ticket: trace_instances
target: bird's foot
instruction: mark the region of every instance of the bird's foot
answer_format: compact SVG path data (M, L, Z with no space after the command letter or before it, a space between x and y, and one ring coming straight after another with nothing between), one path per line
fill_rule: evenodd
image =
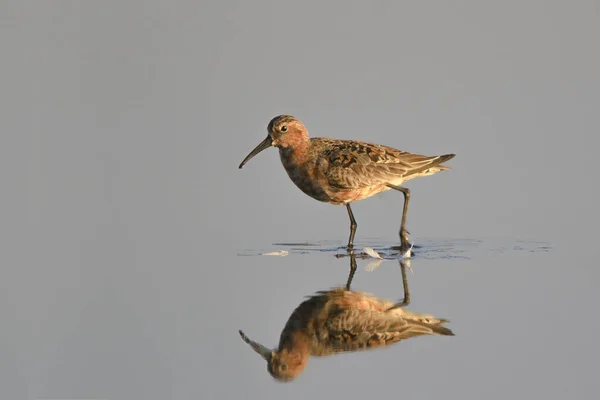
M414 243L401 243L400 248L399 246L399 251L402 258L410 258L414 256L414 252L412 251Z
M399 255L403 258L410 258L414 256L414 252L412 250L414 245L413 243L405 242L406 243L401 243L400 246L392 246L391 248L394 250L398 251Z
M413 256L414 256L414 252L412 252L413 244L409 242L409 232L405 229L401 229L400 234L400 241L401 243L399 248L400 254L403 258L409 258Z

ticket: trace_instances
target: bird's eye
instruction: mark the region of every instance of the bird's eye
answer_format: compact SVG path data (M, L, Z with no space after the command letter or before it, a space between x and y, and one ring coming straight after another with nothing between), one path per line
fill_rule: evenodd
M286 125L284 125L279 129L283 132L286 132L288 129Z
M280 366L282 371L288 370L287 369L287 364L281 364Z

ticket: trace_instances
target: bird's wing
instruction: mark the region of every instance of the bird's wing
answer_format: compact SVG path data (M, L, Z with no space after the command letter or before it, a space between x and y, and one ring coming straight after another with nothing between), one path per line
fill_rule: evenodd
M381 347L413 337L430 334L452 334L449 329L433 324L429 324L419 321L405 319L393 313L376 311L351 309L342 311L327 324L327 347L334 353L364 350Z
M448 156L424 156L410 153L385 146L356 141L334 141L323 151L323 155L328 162L327 167L322 171L331 186L341 189L358 189L384 183L391 183L399 178L417 174L448 160Z

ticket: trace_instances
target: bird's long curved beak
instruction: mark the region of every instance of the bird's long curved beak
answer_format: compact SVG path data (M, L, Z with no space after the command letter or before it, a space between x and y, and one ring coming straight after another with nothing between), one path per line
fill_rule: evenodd
M266 139L261 142L258 146L249 153L239 166L240 169L251 159L256 155L262 151L272 146L273 140L269 134Z
M260 344L249 339L243 332L244 331L239 330L239 333L242 339L254 349L254 351L261 355L267 362L270 362L272 355L272 351L261 344Z

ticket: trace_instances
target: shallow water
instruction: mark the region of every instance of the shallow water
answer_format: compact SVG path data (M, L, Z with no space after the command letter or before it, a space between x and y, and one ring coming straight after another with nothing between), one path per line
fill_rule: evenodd
M517 252L521 251L530 252L548 252L553 248L549 242L506 239L492 239L488 240L439 238L431 239L420 239L420 244L413 244L411 259L419 259L470 258L472 254L479 252ZM330 253L339 258L348 254L345 242L337 241L321 241L312 243L307 242L301 243L273 243L270 248L256 249L247 249L238 251L237 256L271 256L286 256L290 254ZM367 241L357 241L354 246L354 252L358 258L367 258L371 257L363 248L369 248L375 250L382 258L391 260L401 258L397 248L398 243L388 242L381 240L372 239ZM270 254L284 251L288 254Z
M576 393L592 374L594 357L589 351L598 325L593 321L589 329L579 329L575 341L569 339L581 321L588 321L595 308L589 300L596 297L592 285L577 265L566 266L569 256L549 242L506 239L444 239L420 239L409 262L412 270L408 277L412 302L406 309L449 319L448 327L454 331L456 337L417 337L380 349L358 354L343 354L321 359L312 357L305 370L292 384L304 395L315 395L317 385L350 398L366 396L378 387L386 387L390 380L397 382L405 396L421 396L425 386L429 397L441 396L449 392L468 398L501 398L515 395L515 386L520 387L518 397L555 397L560 393ZM316 243L277 243L261 249L239 251L238 262L248 266L242 280L268 273L274 282L285 282L279 287L272 287L265 291L249 288L239 312L239 326L250 336L268 346L275 347L281 330L294 308L305 297L317 291L345 285L351 265L340 242L327 241ZM396 301L402 300L402 284L398 260L390 250L394 243L374 239L356 243L355 252L370 246L384 256L384 260L357 257L358 266L351 288ZM231 346L239 340L240 361L235 370L249 376L247 384L254 386L273 379L266 372L266 363L233 334ZM274 250L288 250L290 255L283 257L259 255Z
M275 244L254 250L242 249L235 255L209 258L205 255L174 256L175 261L149 259L142 264L121 265L99 264L81 269L35 268L41 278L33 283L27 271L15 272L3 293L10 300L33 305L27 312L41 338L33 348L22 347L31 339L28 321L5 313L5 349L19 364L3 361L5 376L12 377L13 386L23 371L31 370L30 383L33 392L103 395L107 398L124 398L123 393L148 395L151 399L171 395L181 398L191 391L233 397L244 391L251 398L292 398L319 397L323 391L348 398L362 398L375 391L389 392L401 389L404 395L417 398L443 396L450 392L463 398L503 398L515 394L515 387L519 387L519 396L556 398L579 393L594 382L598 325L594 316L598 297L591 264L573 263L571 254L549 242L505 239L417 239L407 278L412 301L406 309L450 320L447 325L456 337L415 337L393 345L389 348L310 359L304 372L292 383L278 385L266 371L266 363L239 338L238 329L269 347L276 347L282 329L297 304L315 292L345 285L352 265L337 241L318 241L308 244ZM387 255L384 260L359 257L351 289L396 301L403 299L401 272L398 259ZM367 245L386 255L394 241L372 240L358 242L356 251ZM263 256L257 254L282 249L290 251L288 256ZM26 285L37 294L36 300L25 301L26 292L18 292Z

